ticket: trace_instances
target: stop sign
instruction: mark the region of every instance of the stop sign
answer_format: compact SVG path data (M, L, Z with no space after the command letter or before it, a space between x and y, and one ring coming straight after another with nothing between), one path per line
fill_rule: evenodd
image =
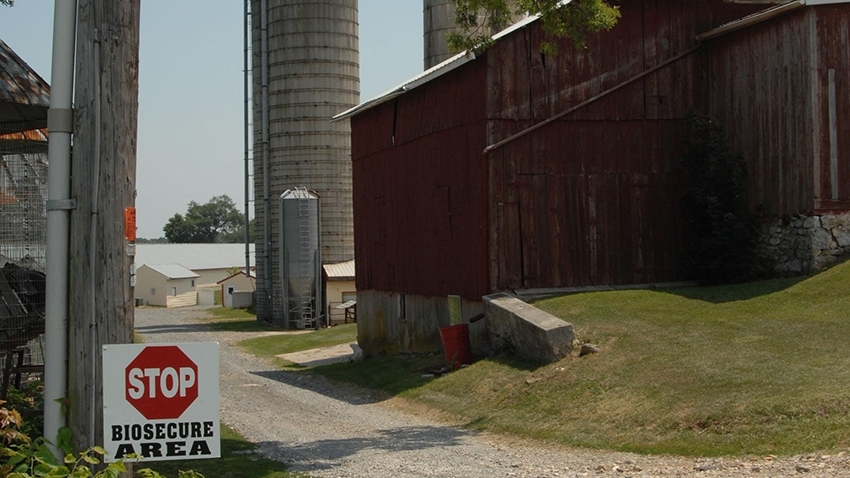
M124 378L126 400L146 418L150 420L159 419L178 419L198 397L198 367L178 346L147 346L129 364L125 369Z

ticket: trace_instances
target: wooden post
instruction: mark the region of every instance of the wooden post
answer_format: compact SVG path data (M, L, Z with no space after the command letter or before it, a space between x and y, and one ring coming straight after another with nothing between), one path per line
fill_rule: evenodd
M132 343L134 323L134 301L131 274L133 257L129 255L124 228L125 208L134 206L136 186L136 142L138 99L138 68L140 0L79 0L77 40L75 98L75 125L72 166L72 196L77 202L72 215L70 248L68 420L76 451L103 444L102 415L102 387L121 387L123 384L102 384L102 345Z

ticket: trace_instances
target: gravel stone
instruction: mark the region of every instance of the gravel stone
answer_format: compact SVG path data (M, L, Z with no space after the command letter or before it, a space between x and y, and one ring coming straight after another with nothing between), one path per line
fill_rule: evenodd
M323 378L276 370L270 361L252 356L234 345L241 340L277 332L256 333L213 331L199 319L207 314L204 307L173 309L142 307L135 310L136 330L144 336L147 343L219 342L221 354L221 420L258 445L259 454L288 465L288 471L301 472L316 477L412 478L417 477L474 478L507 477L600 477L610 476L653 477L711 477L798 476L802 473L811 478L850 476L850 459L844 452L804 459L768 456L729 459L707 462L702 459L667 456L652 456L562 447L462 429L397 411L366 392L356 391Z

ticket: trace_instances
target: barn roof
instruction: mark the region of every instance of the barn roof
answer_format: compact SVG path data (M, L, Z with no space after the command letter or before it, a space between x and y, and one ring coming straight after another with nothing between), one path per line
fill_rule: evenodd
M201 277L199 275L178 264L145 264L145 266L161 274L169 279L184 279Z
M46 127L50 90L48 83L42 78L4 42L0 39L0 134L5 134Z
M374 98L360 104L333 117L331 121L338 121L350 118L408 92L476 59L475 54L470 51L464 51L427 70L396 87ZM762 12L734 21L698 36L700 40L717 36L772 18L777 15L800 6L845 3L850 2L850 0L790 0L778 5L774 5ZM540 16L532 16L520 21L492 37L494 41L513 33L538 20ZM779 3L783 0L764 0L768 3Z
M245 267L245 244L236 244L136 244L136 250L135 263L140 266L144 264L150 265L155 264L179 264L191 270L227 269L233 267ZM254 263L254 245L250 244L250 250L251 262Z
M710 39L727 34L770 19L789 11L805 6L812 6L830 4L848 3L850 0L791 0L778 5L723 25L704 33L697 35L697 39L701 41Z

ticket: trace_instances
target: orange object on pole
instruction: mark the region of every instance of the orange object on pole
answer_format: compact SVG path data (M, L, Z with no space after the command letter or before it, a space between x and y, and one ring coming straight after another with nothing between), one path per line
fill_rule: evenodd
M135 242L136 238L136 207L127 207L124 212L125 224L125 238L131 242Z

